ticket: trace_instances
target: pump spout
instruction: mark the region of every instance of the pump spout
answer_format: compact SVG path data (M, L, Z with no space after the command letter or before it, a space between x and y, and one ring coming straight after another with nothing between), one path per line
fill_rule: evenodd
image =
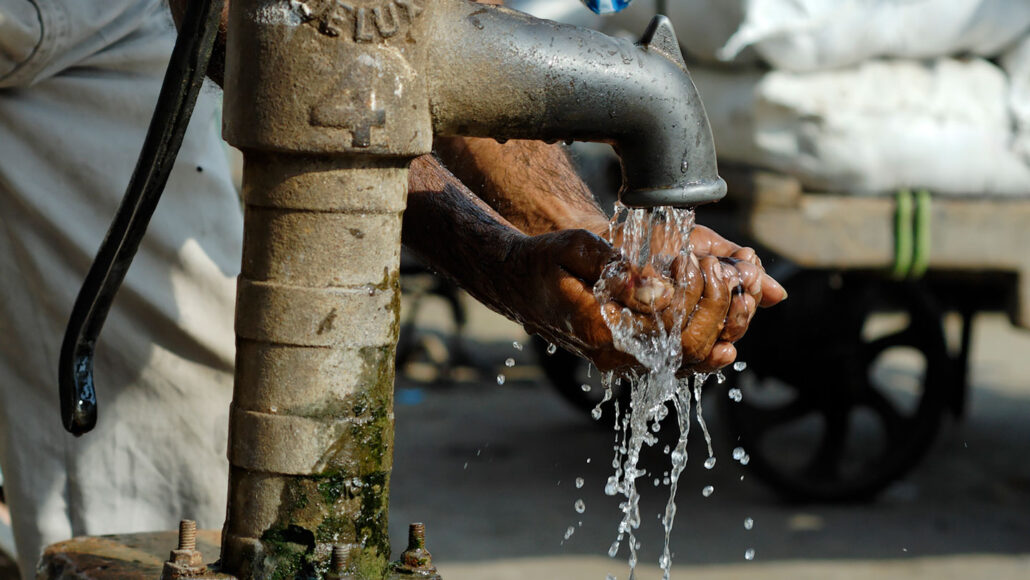
M629 207L679 206L688 207L719 200L726 194L726 183L718 176L713 136L705 110L689 75L670 22L663 16L656 16L638 45L586 29L540 20L511 10L482 8L458 2L436 20L427 66L433 128L435 134L509 138L610 142L622 160L624 178L619 200Z

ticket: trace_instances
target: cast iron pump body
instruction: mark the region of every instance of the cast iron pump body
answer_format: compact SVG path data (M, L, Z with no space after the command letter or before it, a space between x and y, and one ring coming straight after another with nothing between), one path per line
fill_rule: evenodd
M392 396L397 319L400 236L410 159L431 151L434 134L611 142L622 158L625 181L619 197L630 206L692 205L721 198L726 187L718 176L711 130L667 19L657 18L639 45L600 34L462 0L287 1L283 0L232 0L225 91L225 138L244 151L245 243L237 306L238 360L230 439L231 480L229 513L223 536L223 565L239 577L265 577L283 549L281 542L302 530L312 535L315 553L326 555L332 542L350 545L354 561L377 561L389 554L386 518L393 431Z

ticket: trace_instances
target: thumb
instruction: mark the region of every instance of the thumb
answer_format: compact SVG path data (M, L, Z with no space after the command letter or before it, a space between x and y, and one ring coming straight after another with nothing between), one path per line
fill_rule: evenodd
M586 230L565 230L551 235L555 236L554 242L558 261L563 268L573 275L591 285L599 279L605 266L619 258L619 254L608 242L596 235Z

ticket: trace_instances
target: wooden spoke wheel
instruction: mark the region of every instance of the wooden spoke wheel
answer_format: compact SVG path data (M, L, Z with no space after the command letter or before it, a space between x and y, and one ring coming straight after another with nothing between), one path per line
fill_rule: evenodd
M949 399L949 381L955 381L954 364L947 350L939 314L929 293L914 283L888 281L869 275L844 275L822 272L803 272L789 283L790 300L758 315L748 336L739 344L740 358L749 364L743 373L730 372L730 386L742 390L740 403L727 398L724 405L734 448L740 445L749 456L748 470L787 499L813 501L854 501L870 499L917 464L932 443Z

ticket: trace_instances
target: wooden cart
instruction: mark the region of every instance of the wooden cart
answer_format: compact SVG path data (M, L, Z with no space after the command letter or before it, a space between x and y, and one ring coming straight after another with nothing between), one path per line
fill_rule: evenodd
M966 400L969 348L974 314L986 310L1005 310L1018 327L1030 327L1030 198L954 198L902 192L892 197L864 197L807 192L793 179L772 174L729 170L733 207L729 213L743 237L761 249L768 269L784 282L791 296L785 303L761 314L739 347L741 359L750 364L747 372L731 377L744 394L741 402L725 405L732 431L749 455L752 472L782 495L794 499L835 501L870 499L917 464L933 441L944 414L961 415ZM956 340L948 341L942 326L946 314L960 321Z
M737 348L749 367L742 373L728 371L725 385L709 381L708 389L741 388L743 397L739 403L721 395L732 447L741 446L748 455L749 470L784 497L800 500L843 501L869 499L917 465L933 441L945 414L962 415L966 396L969 347L974 314L987 310L1008 311L1014 324L1030 329L1030 196L1021 199L943 198L914 193L878 198L806 192L794 178L749 169L721 167L731 192L721 203L699 209L698 220L731 239L757 247L768 271L786 286L791 298L777 307L761 312ZM586 411L598 402L599 389L581 390L580 385L589 381L584 362L562 351L546 357L542 341L537 345L543 369L562 396ZM957 321L958 330L949 342L941 322L946 315Z

